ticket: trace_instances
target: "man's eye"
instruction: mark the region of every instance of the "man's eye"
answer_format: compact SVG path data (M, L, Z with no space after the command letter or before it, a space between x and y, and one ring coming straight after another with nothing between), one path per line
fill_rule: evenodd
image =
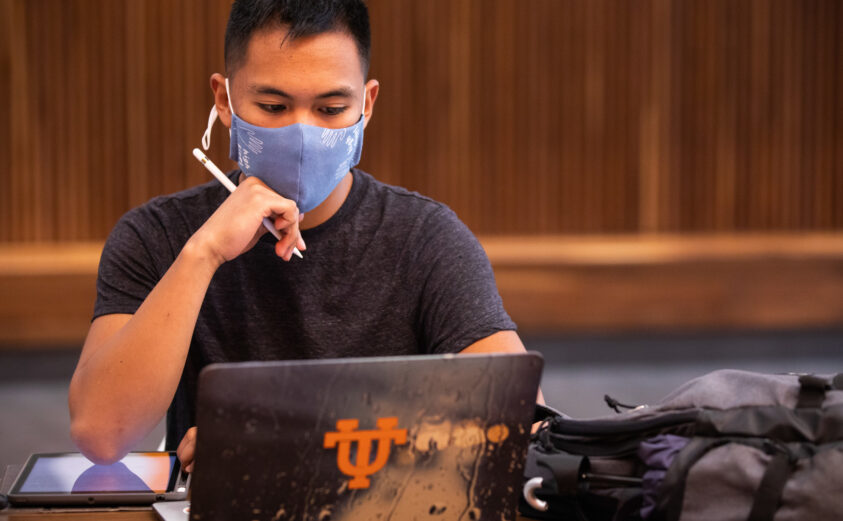
M346 106L343 106L339 107L324 107L321 109L324 114L331 116L335 116L340 114L346 110L347 108Z
M261 109L269 113L278 113L286 109L286 106L282 104L258 104Z

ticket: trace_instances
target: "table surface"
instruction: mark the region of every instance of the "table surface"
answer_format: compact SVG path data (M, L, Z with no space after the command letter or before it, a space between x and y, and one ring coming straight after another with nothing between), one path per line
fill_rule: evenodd
M96 509L86 506L74 507L60 507L54 510L39 508L9 508L0 510L0 521L9 521L39 519L58 521L80 521L90 519L97 521L159 521L157 514L149 507L140 506ZM12 480L19 473L21 465L10 465L5 468L5 473L0 475L0 491L7 494ZM515 521L530 521L529 519L516 514Z
M89 510L85 510L77 512L49 512L26 510L10 510L0 511L0 521L11 521L25 519L48 519L56 521L80 521L84 519L94 519L98 521L158 521L159 519L152 509L148 509L129 511L101 511L93 512Z
M8 510L0 511L0 521L9 521L39 519L47 519L55 521L80 521L86 519L91 519L97 521L160 521L157 516L151 508L141 510L117 512L115 511L101 511L93 512L89 510L74 512L43 512L20 510ZM518 515L515 521L529 521L528 519Z

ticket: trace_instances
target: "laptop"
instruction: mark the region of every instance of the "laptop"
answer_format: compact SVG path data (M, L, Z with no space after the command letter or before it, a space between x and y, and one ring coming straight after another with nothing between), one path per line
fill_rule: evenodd
M434 519L499 520L515 519L523 475L523 467L543 361L538 354L440 355L304 361L211 364L200 374L197 411L197 450L189 509L181 504L171 509L199 521L240 519L347 521Z

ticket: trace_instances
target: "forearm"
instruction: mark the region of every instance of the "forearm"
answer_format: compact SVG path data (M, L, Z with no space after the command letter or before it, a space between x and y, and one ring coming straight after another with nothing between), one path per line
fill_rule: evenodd
M211 279L219 264L218 260L209 255L194 241L189 241L170 268L139 308L120 329L109 335L100 334L92 329L70 385L69 398L72 437L81 450L90 458L104 462L118 459L154 427L169 407L181 377L198 314Z
M500 331L478 341L464 349L459 353L464 354L497 353L526 353L526 349L515 331L504 330L506 331ZM540 388L535 401L539 404L545 405L545 401Z
M150 293L134 315L104 316L93 321L70 387L71 434L76 444L89 458L99 462L116 461L155 426L170 405L182 374L199 311L213 275L222 263L234 259L251 248L266 231L263 225L264 218L271 218L282 236L275 246L276 255L288 261L296 245L302 250L306 249L298 228L299 213L294 201L283 198L253 176L241 182L237 188L192 236L170 268Z

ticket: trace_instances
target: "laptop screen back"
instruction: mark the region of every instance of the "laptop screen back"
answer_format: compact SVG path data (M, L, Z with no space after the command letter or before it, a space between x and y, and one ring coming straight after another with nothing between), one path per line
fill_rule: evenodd
M191 518L199 519L362 519L514 519L523 472L523 463L542 365L539 355L428 356L320 361L223 364L208 367L200 376L197 455L193 481Z

